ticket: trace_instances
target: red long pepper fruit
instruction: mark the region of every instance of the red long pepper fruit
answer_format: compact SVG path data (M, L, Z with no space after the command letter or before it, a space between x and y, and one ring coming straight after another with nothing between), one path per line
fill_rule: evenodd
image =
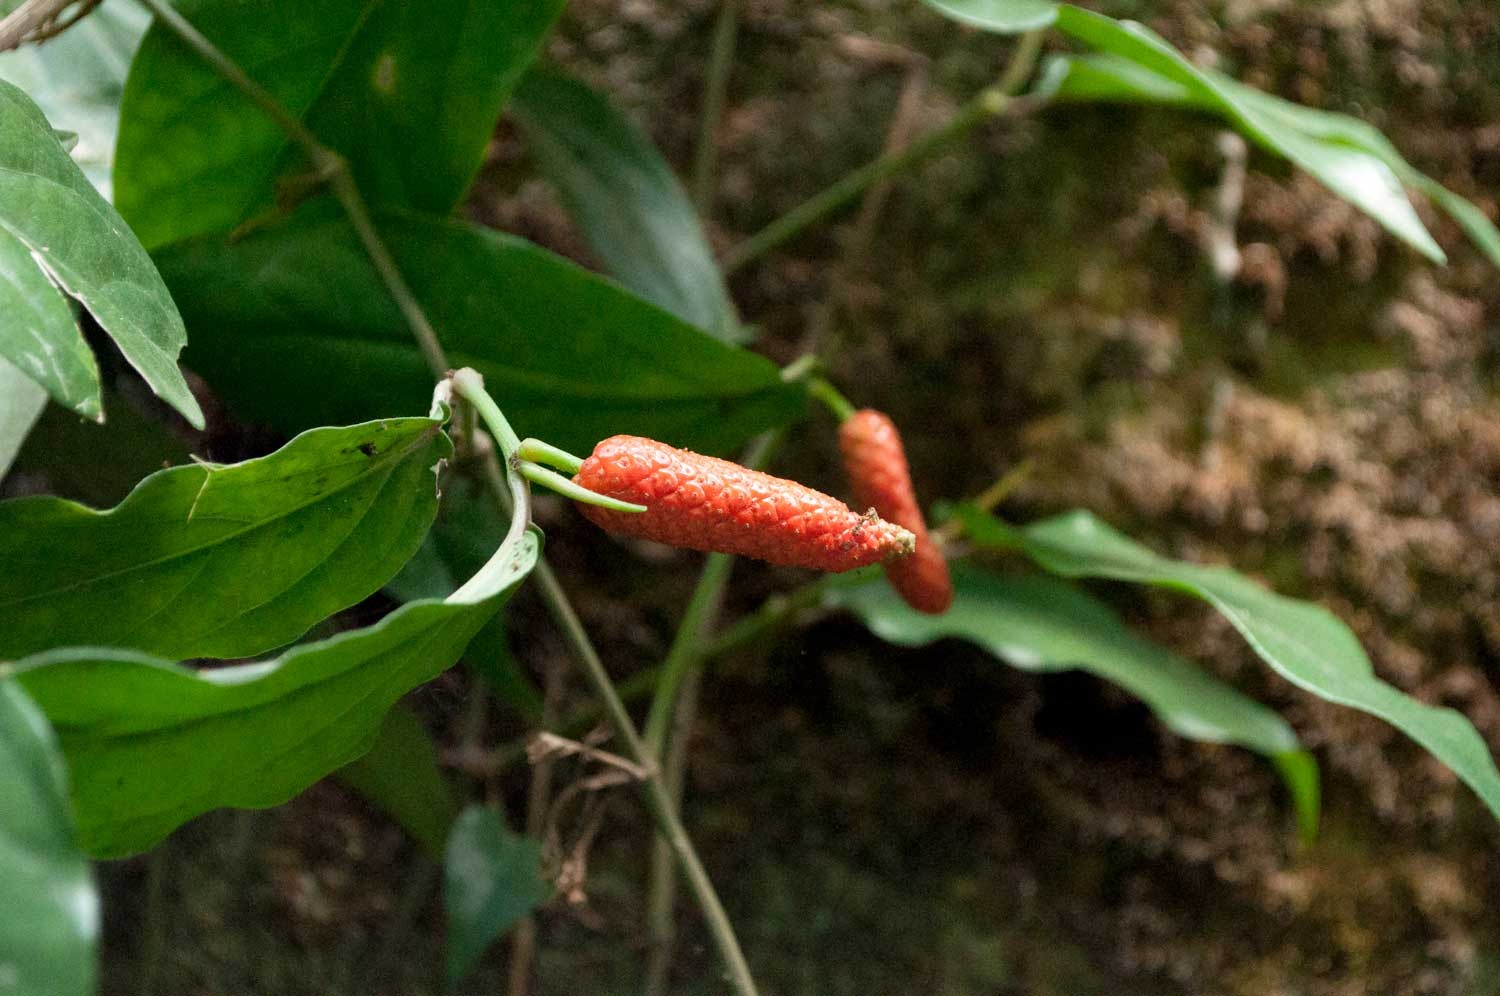
M914 555L885 564L885 571L893 587L911 607L928 614L943 614L951 605L954 593L945 557L930 536L911 481L908 463L898 430L888 415L866 408L843 420L839 435L840 447L858 504L872 506L879 515L910 530L916 538Z
M911 553L915 539L908 530L879 518L872 512L862 516L834 498L799 484L722 460L689 452L646 438L618 434L599 443L572 480L597 493L646 506L647 512L632 514L576 503L583 515L608 531L693 549L729 553L781 564L832 572L842 572Z

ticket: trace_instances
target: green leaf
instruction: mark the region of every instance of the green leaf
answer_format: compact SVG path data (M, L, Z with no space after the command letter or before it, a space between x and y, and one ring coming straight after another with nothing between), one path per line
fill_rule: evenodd
M1041 0L924 0L928 5L952 19L996 33L1015 34L1047 27L1058 19L1057 4Z
M728 342L744 341L745 335L698 217L685 190L650 139L603 96L579 81L554 71L532 69L519 86L510 112L517 118L545 176L556 187L587 240L611 274L646 300Z
M65 329L58 321L62 303L55 292L42 293L41 280L50 282L88 309L154 391L201 429L203 416L175 362L186 338L181 319L152 262L112 207L99 195L58 142L45 117L18 88L0 80L0 286L11 285L0 318L0 354L35 378L36 359L57 380L44 382L58 400L93 418L100 412L97 375L79 368L82 338L70 320ZM17 334L16 301L30 301L24 337ZM81 401L73 389L81 380L88 382ZM33 344L18 355L14 351L29 340Z
M420 4L365 0L312 0L276 7L271 31L266 6L237 0L182 0L176 8L327 145L344 155L366 200L445 215L462 196L480 165L503 102L536 53L563 0L439 0ZM202 233L227 230L272 206L278 177L307 172L306 164L274 123L159 23L147 33L130 71L123 98L115 182L120 209L150 248Z
M7 360L61 404L87 418L102 419L101 387L95 358L84 339L68 303L34 259L30 248L6 229L0 221L0 360Z
M119 505L106 513L45 495L0 503L0 659L67 645L117 646L173 657L245 657L285 644L322 619L377 590L418 547L436 510L434 465L450 451L440 418L405 418L307 432L270 456L232 465L196 464L159 472L146 479Z
M321 778L370 751L387 710L405 693L449 668L486 621L495 614L536 563L540 549L539 534L529 530L496 553L482 570L449 598L408 603L373 626L298 647L265 662L198 671L132 651L73 647L24 659L16 665L21 682L53 722L73 774L72 800L85 850L99 857L122 857L148 849L186 820L220 806L263 808L281 804Z
M32 381L11 364L0 358L0 479L4 478L21 447L45 407L47 398L46 391Z
M0 670L0 899L6 912L0 919L0 981L5 991L30 996L86 996L93 993L96 973L95 948L99 930L99 902L87 860L78 850L68 804L66 773L53 736L39 710L30 702L15 680Z
M783 383L776 368L761 356L721 343L605 280L523 240L461 222L390 212L379 219L380 229L419 302L424 306L454 366L474 366L519 432L580 452L613 433L638 433L701 450L725 452L767 428L792 420L804 409L802 391ZM289 430L367 418L381 411L423 404L432 379L407 327L342 218L329 216L313 203L287 222L233 242L212 236L166 250L158 259L195 333L190 361L242 416Z
M337 772L338 779L357 791L389 815L435 858L440 858L458 810L452 787L438 764L436 747L420 720L408 709L398 703L385 715L370 751Z
M151 19L144 9L134 4L111 3L99 6L63 33L40 45L28 45L0 55L0 77L25 90L54 125L77 135L78 145L69 151L92 184L107 200L111 195L111 175L119 117L119 104L131 59Z
M1130 633L1106 606L1070 585L1045 577L1003 578L968 564L952 564L955 595L952 607L942 615L921 614L907 606L888 584L831 589L830 603L853 610L876 636L902 646L924 646L945 637L964 640L1023 670L1045 672L1079 669L1114 683L1144 701L1170 730L1193 740L1239 745L1272 758L1285 776L1305 835L1316 826L1318 787L1316 766L1299 746L1294 732L1278 715L1164 649Z
M1187 564L1161 557L1084 512L1073 512L1017 529L972 508L959 508L959 514L973 540L988 547L1021 550L1048 571L1068 577L1095 577L1170 588L1207 601L1228 619L1266 663L1292 683L1328 701L1357 709L1388 721L1424 747L1474 789L1493 813L1500 818L1500 774L1484 741L1464 717L1454 710L1429 706L1407 696L1375 676L1369 660L1348 627L1320 606L1279 596L1231 570Z
M928 4L958 20L1004 34L1054 23L1064 32L1120 60L1111 67L1092 61L1071 82L1062 74L1066 63L1056 63L1045 77L1041 92L1060 98L1148 100L1194 106L1222 115L1232 126L1264 148L1286 158L1315 177L1337 195L1360 208L1395 235L1435 262L1446 262L1445 254L1423 226L1400 184L1413 178L1390 160L1400 155L1377 153L1368 144L1311 132L1295 116L1319 114L1256 91L1215 72L1198 69L1156 33L1136 22L1116 20L1069 4L996 0L927 0ZM1389 144L1369 126L1362 126L1388 148Z
M510 831L497 810L483 806L472 806L461 812L449 838L444 867L444 899L448 928L446 972L450 985L457 982L472 969L486 947L550 897L552 891L541 875L541 843Z
M1057 24L1062 30L1100 50L1120 56L1187 90L1191 100L1224 116L1239 131L1268 150L1286 158L1315 177L1336 194L1360 208L1397 236L1434 261L1445 262L1444 254L1417 217L1395 171L1382 159L1361 148L1315 138L1298 127L1290 127L1284 115L1268 108L1265 100L1275 100L1239 84L1227 85L1223 76L1198 69L1157 34L1134 22L1120 22L1067 4L1059 7Z
M1401 181L1417 190L1452 217L1495 265L1500 266L1500 232L1478 207L1434 181L1407 162L1386 137L1370 124L1349 116L1303 107L1244 85L1218 72L1202 70L1201 75L1242 105L1253 109L1261 119L1287 131L1299 132L1309 140L1336 149L1355 149L1379 160ZM1055 57L1044 70L1041 90L1057 101L1105 101L1160 104L1223 114L1223 107L1207 89L1195 89L1161 75L1128 58L1111 54L1080 57Z

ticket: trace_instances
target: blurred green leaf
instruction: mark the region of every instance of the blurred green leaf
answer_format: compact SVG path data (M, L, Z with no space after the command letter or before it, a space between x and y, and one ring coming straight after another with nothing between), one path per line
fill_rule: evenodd
M47 392L5 360L0 357L0 480L5 477L25 440L45 407L47 399Z
M1060 30L1117 59L1112 63L1088 59L1071 81L1067 62L1055 63L1044 79L1041 91L1059 99L1155 101L1193 106L1222 115L1230 125L1269 151L1287 158L1434 262L1446 262L1445 254L1426 230L1402 188L1402 180L1426 188L1378 131L1352 119L1302 108L1230 80L1221 74L1199 69L1150 29L1134 21L1119 21L1072 5L1015 0L927 0L929 5L958 20L1004 34L1055 23ZM1476 211L1459 211L1456 216L1473 235ZM1477 239L1487 250L1500 249L1500 233L1492 240Z
M545 176L556 187L580 229L609 272L641 297L726 341L739 342L746 338L695 210L685 190L650 139L603 95L577 80L552 70L532 69L517 90L511 112L517 118Z
M0 917L0 985L4 991L29 996L86 996L93 993L96 973L95 947L99 930L99 903L88 862L78 849L68 804L66 772L54 738L43 717L14 680L0 669L0 899L6 914Z
M411 711L398 703L384 717L370 751L337 772L337 778L364 796L386 813L402 827L436 859L440 859L458 809L451 784L439 766L436 747L424 726Z
M444 899L448 928L446 975L450 984L456 983L472 969L486 947L550 897L551 889L541 875L541 843L510 831L497 810L483 806L472 806L461 812L449 838L444 867Z
M76 134L79 144L69 152L91 182L107 200L111 195L111 174L118 126L120 100L130 61L151 19L143 7L130 3L102 4L64 32L41 45L25 45L11 52L0 53L0 77L27 91L53 125Z
M1057 20L1057 4L1043 0L924 0L928 5L952 19L997 33L1014 34L1047 27Z
M609 282L521 239L460 222L402 213L385 213L378 223L411 288L432 321L453 365L475 367L518 431L585 454L598 440L616 433L639 433L691 448L723 453L763 430L790 421L803 411L803 394L762 357L715 340ZM242 416L288 430L363 419L390 409L420 405L431 392L431 376L404 322L347 225L321 202L309 205L288 221L234 242L210 236L165 250L158 259L194 332L190 361Z
M0 502L0 657L16 657L66 645L119 646L176 658L249 656L290 642L316 622L378 590L420 544L436 508L434 465L451 451L439 418L404 418L307 432L270 456L227 466L200 463L162 471L146 479L117 507L105 513L47 495Z
M345 156L366 200L445 215L464 193L480 165L505 98L536 53L563 0L437 0L423 4L360 0L310 0L269 8L239 0L179 0L177 10L307 126L324 143ZM154 24L133 62L123 96L115 180L119 208L150 248L206 232L225 231L272 206L278 177L307 172L305 162L276 125L171 33Z
M84 339L69 304L35 260L28 245L9 233L0 221L0 358L10 362L61 404L87 418L100 419L102 412L100 381L95 358Z
M20 681L53 722L72 772L72 800L85 850L99 857L122 857L148 849L186 820L220 806L263 808L279 804L371 750L386 712L403 694L451 666L484 623L495 614L533 567L541 550L538 534L530 530L501 550L465 586L443 601L427 600L406 604L373 626L297 647L269 661L200 671L128 650L69 648L27 658L15 665Z
M1248 87L1222 74L1199 69L1200 76L1212 82L1218 92L1231 96L1240 106L1251 108L1262 122L1273 123L1282 130L1302 133L1308 140L1331 148L1356 150L1381 162L1402 182L1417 190L1451 216L1495 265L1500 266L1500 232L1476 205L1447 189L1412 166L1376 128L1360 120L1344 115L1304 107ZM1080 57L1054 57L1044 71L1042 89L1057 101L1104 101L1161 104L1225 115L1224 105L1206 88L1194 88L1162 75L1130 59L1112 54Z
M140 403L154 401L148 397L128 397L106 387L102 394L109 419L102 424L78 418L73 412L55 405L45 408L15 459L16 472L44 474L49 493L95 506L118 504L146 475L190 460L191 453L184 439L148 408L144 411ZM78 460L79 453L88 453L88 460Z
M45 117L20 89L0 80L0 289L0 355L47 389L54 398L89 418L102 413L95 365L59 289L88 309L154 391L201 429L203 416L175 362L186 338L181 319L150 258L113 209L92 186L58 142Z
M1119 56L1187 90L1190 100L1223 115L1233 127L1268 150L1286 158L1318 179L1337 195L1360 208L1398 237L1435 262L1445 262L1444 254L1417 217L1395 171L1382 158L1358 147L1312 135L1292 123L1281 108L1294 106L1238 84L1226 85L1226 77L1199 69L1148 28L1134 22L1122 22L1066 4L1058 7L1058 28L1101 51Z
M974 542L994 548L1020 550L1050 572L1073 578L1092 577L1165 587L1203 599L1225 616L1264 661L1290 682L1328 701L1357 709L1387 721L1417 741L1473 788L1494 814L1500 818L1500 774L1483 739L1458 711L1425 705L1377 678L1367 657L1350 629L1321 606L1276 595L1232 570L1188 564L1163 558L1080 510L1016 529L968 506L957 511Z
M1285 777L1305 834L1316 826L1318 787L1316 764L1301 750L1293 730L1277 714L1172 653L1129 632L1106 606L1070 585L1042 576L1004 578L965 563L952 564L955 598L950 610L939 616L913 611L886 583L831 589L829 603L853 610L877 637L903 646L923 646L944 638L965 639L1019 669L1043 672L1079 669L1114 683L1144 701L1170 730L1193 740L1240 745L1274 759Z

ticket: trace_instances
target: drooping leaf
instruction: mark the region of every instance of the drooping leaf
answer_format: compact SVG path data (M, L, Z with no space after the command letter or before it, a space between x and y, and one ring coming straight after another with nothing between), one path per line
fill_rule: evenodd
M1300 132L1310 141L1331 147L1357 150L1382 162L1398 179L1424 195L1453 218L1493 263L1500 267L1500 232L1478 207L1414 168L1376 128L1353 117L1304 107L1254 89L1212 70L1198 71L1220 91L1233 97L1240 105L1254 109L1263 121L1271 122L1284 131ZM1053 100L1145 103L1165 105L1223 114L1225 109L1209 90L1192 88L1125 57L1105 54L1082 57L1055 57L1045 70L1042 88Z
M195 464L162 471L146 479L117 507L105 513L45 495L0 503L0 657L17 657L59 646L117 646L172 657L245 657L286 644L323 618L375 592L418 547L436 510L434 465L450 451L440 418L406 418L309 431L269 456L232 465Z
M990 547L1021 550L1048 571L1068 577L1104 578L1173 589L1205 600L1226 617L1263 661L1288 680L1323 699L1380 717L1405 733L1454 771L1500 818L1500 774L1484 740L1459 712L1420 703L1379 679L1351 630L1321 606L1279 596L1232 570L1188 564L1163 558L1084 512L1070 513L1016 529L972 508L960 508L959 513L973 541Z
M496 553L483 569L448 599L410 602L372 626L297 647L269 661L200 671L132 651L72 647L24 659L15 666L22 684L53 722L73 774L72 800L84 849L99 857L120 857L146 850L186 820L219 806L262 808L281 804L316 781L370 751L386 712L405 692L445 671L533 568L540 551L539 534L529 530Z
M397 262L434 325L453 365L475 367L520 433L586 453L600 438L626 431L702 450L724 452L766 428L792 420L802 409L802 392L782 383L776 368L762 357L719 342L607 281L523 240L465 223L392 212L378 221ZM191 361L242 416L288 429L364 419L395 406L420 404L430 391L431 376L402 318L346 224L318 203L279 225L231 243L215 236L167 249L158 259L194 331Z
M923 646L946 637L973 643L1019 669L1035 671L1083 670L1122 687L1145 702L1170 730L1193 740L1239 745L1272 758L1285 777L1305 835L1316 827L1318 804L1317 768L1280 716L1172 653L1129 632L1106 606L1070 585L1042 576L1004 578L964 563L952 564L955 598L945 615L926 615L908 607L888 584L830 589L829 602L853 610L877 637L903 646Z
M47 392L10 364L0 357L0 480L5 477L22 445L46 405Z
M275 30L268 30L266 7L240 0L181 0L176 9L287 108L324 143L345 156L366 200L445 215L463 194L477 170L505 98L534 56L563 0L440 0L419 4L374 0L307 0L276 9ZM227 230L271 206L278 178L307 172L306 164L273 122L161 25L154 25L141 45L124 90L115 181L120 209L150 248L198 234Z
M98 419L102 414L100 383L95 357L85 341L67 301L32 256L31 249L0 225L0 360L7 360L64 406L87 418Z
M1118 72L1113 83L1102 76L1097 65L1091 66L1075 84L1074 96L1104 99L1103 91L1112 87L1134 90L1131 100L1164 100L1196 106L1222 115L1234 128L1269 151L1279 154L1315 177L1337 195L1360 208L1396 236L1435 262L1445 262L1446 256L1422 224L1401 186L1412 178L1365 145L1309 131L1285 112L1315 114L1193 65L1165 40L1138 22L1116 20L1072 5L991 0L927 0L928 4L954 18L1003 34L1056 22L1057 28L1102 52L1134 65ZM1059 80L1055 74L1046 83L1056 92Z
M416 715L399 703L385 715L369 752L337 772L338 779L356 790L389 815L435 858L441 857L458 809L451 784L439 766L435 745Z
M1297 127L1289 127L1283 115L1268 111L1262 95L1248 87L1224 85L1223 77L1200 70L1151 30L1135 22L1121 22L1066 4L1059 7L1057 24L1062 30L1101 51L1120 56L1188 90L1195 100L1219 112L1240 132L1263 147L1286 158L1318 179L1337 195L1360 208L1398 237L1435 262L1445 262L1445 256L1417 217L1395 171L1384 160L1359 147L1318 139Z
M443 893L448 927L446 974L450 984L456 983L471 970L486 947L550 897L551 890L541 875L541 843L510 831L497 810L483 806L472 806L462 811L453 827L445 856Z
M651 140L604 96L581 82L553 70L532 69L519 86L510 112L518 118L544 175L556 187L582 232L609 272L637 294L687 322L730 342L744 341L745 336L698 217L688 195Z
M103 3L63 33L39 45L25 45L15 51L0 53L0 77L25 90L56 128L66 129L77 137L77 146L69 151L93 185L107 199L112 196L111 174L118 127L120 99L131 59L151 19L143 7L133 4Z
M116 212L93 187L59 143L43 114L17 87L0 80L0 288L0 355L43 385L59 401L92 418L100 413L98 377L81 335L53 285L88 309L154 391L201 429L203 416L175 362L186 338L181 319L152 262Z
M33 996L90 996L96 976L95 949L99 928L99 903L88 862L78 848L68 804L66 772L54 738L41 713L12 678L0 670L0 902L7 913L0 919L0 979L6 991Z
M1057 20L1057 4L1043 0L925 0L926 4L955 20L997 33L1016 34L1049 26Z

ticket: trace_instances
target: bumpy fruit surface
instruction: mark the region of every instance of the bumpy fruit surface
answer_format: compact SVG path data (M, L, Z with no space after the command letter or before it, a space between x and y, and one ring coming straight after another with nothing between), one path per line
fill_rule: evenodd
M899 432L888 416L876 410L864 409L847 418L840 427L840 446L857 504L872 506L879 515L910 530L917 537L913 555L884 565L891 584L907 603L922 613L943 614L953 602L953 588L945 558L929 534L911 482L909 468Z
M722 460L689 452L646 438L618 434L599 443L572 480L591 491L647 507L645 513L624 513L575 502L586 517L608 531L698 550L730 553L782 564L838 573L909 554L915 543L911 531L870 514L860 515L835 498L799 484Z

